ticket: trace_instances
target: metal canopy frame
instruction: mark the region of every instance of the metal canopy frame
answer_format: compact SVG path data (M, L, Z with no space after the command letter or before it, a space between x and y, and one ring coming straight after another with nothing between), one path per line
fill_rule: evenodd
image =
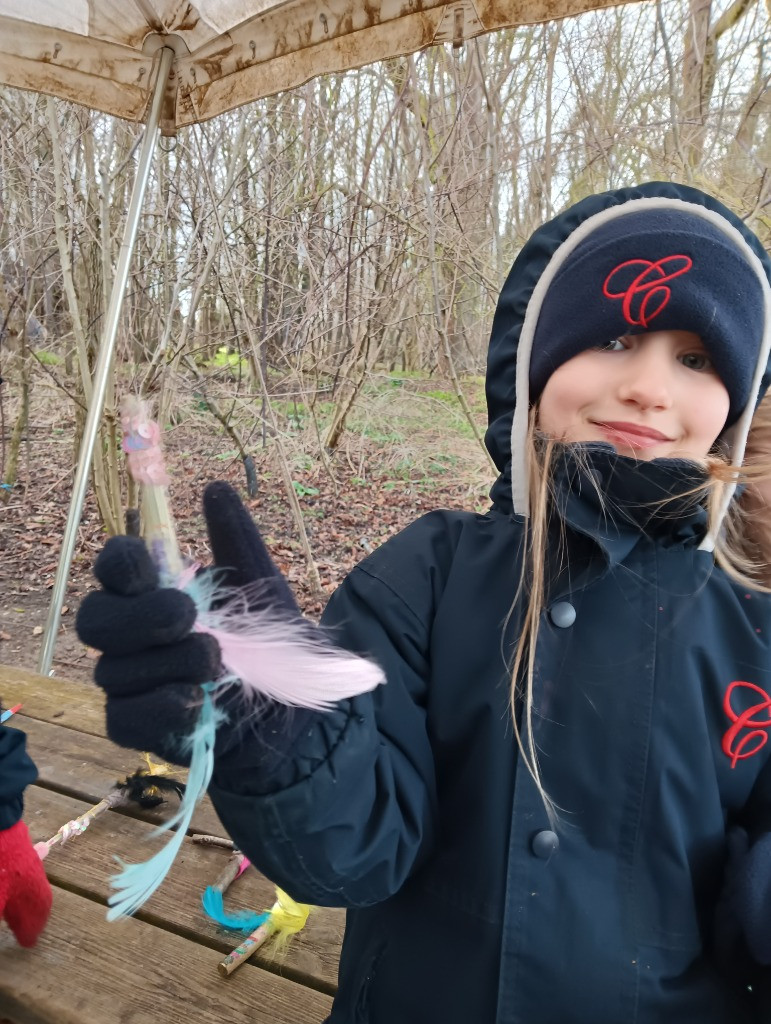
M92 398L88 408L78 459L71 500L38 663L38 671L43 675L50 675L62 607L88 483L95 444L104 404L130 266L143 202L157 141L163 98L175 55L174 49L164 46L159 52L154 90L139 155L137 169L109 302L93 380Z

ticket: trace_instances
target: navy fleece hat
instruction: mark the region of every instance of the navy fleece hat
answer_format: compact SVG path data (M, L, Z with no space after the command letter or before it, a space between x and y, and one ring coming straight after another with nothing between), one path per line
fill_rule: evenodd
M704 217L678 209L650 209L629 213L602 223L571 252L547 289L535 329L530 366L530 399L537 399L553 371L576 354L624 335L665 330L686 330L699 334L731 399L727 425L735 423L748 401L763 335L764 301L761 283L743 253L723 231Z

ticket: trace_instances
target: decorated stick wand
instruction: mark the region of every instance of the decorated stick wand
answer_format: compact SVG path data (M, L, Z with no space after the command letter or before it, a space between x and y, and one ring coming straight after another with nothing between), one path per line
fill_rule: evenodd
M185 797L177 814L157 831L177 830L165 847L143 865L123 865L123 871L113 881L117 891L109 899L108 920L133 913L160 885L184 840L196 804L208 787L213 771L217 714L211 694L220 686L239 684L244 700L244 713L253 713L256 697L319 710L329 710L341 699L370 691L384 681L383 671L371 661L325 643L306 622L268 610L258 613L249 608L248 591L218 586L212 574L197 579L190 569L183 570L166 494L169 479L163 463L158 425L150 419L145 404L132 396L122 407L123 445L132 477L141 485L148 546L158 566L162 585L186 588L196 603L198 614L194 628L216 637L224 669L222 677L204 684L198 722L189 740L190 766Z
M271 921L271 916L268 912L262 915L262 923L247 936L240 945L233 950L230 954L218 964L218 972L224 976L229 976L261 947L271 936L274 932L275 928Z
M132 476L142 489L142 512L144 517L146 542L161 577L163 585L169 586L178 584L183 569L174 523L169 506L166 489L170 481L165 466L160 445L160 427L148 415L146 404L135 396L127 396L123 402L121 412L123 435L123 448L127 455L129 468Z
M62 825L50 839L36 843L34 848L41 860L45 859L51 849L66 842L75 836L83 834L97 818L108 810L115 809L131 803L136 803L144 807L153 807L164 801L159 791L172 791L181 797L185 787L179 782L159 774L152 774L145 770L140 769L115 786L101 801L79 816Z
M52 848L67 841L74 836L80 835L87 830L94 820L106 811L122 806L129 802L129 798L123 790L115 788L97 804L76 818L64 824L50 839L36 843L34 848L41 860L45 859Z
M191 739L191 761L185 793L178 811L152 834L157 835L175 829L164 847L144 863L128 864L119 859L122 869L112 880L115 891L109 897L107 919L112 920L134 913L162 883L183 843L196 806L206 791L213 772L213 748L216 728L214 706L210 695L211 683L202 687L203 694L199 726ZM169 480L160 446L160 427L150 418L146 403L134 396L127 396L122 405L123 448L127 455L129 471L141 488L146 542L157 567L162 586L180 585L183 568L166 490Z
M296 902L283 890L276 888L277 899L270 911L263 914L258 925L251 934L218 965L219 972L224 976L229 976L261 947L269 939L275 934L279 942L286 942L292 936L304 928L310 912L310 906Z

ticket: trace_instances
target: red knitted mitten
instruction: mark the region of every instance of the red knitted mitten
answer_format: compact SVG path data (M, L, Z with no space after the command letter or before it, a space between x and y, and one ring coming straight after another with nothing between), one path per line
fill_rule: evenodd
M0 920L5 919L20 945L24 947L34 946L48 919L52 903L52 892L41 861L31 842L27 828L23 821L18 821L14 826L0 832Z

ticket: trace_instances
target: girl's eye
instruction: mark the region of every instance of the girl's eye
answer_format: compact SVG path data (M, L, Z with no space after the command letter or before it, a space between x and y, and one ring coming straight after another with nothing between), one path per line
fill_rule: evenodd
M681 356L681 363L687 368L699 372L712 372L714 368L712 363L706 353L688 353Z
M608 351L615 352L624 350L626 347L622 338L617 338L597 347L599 351Z

